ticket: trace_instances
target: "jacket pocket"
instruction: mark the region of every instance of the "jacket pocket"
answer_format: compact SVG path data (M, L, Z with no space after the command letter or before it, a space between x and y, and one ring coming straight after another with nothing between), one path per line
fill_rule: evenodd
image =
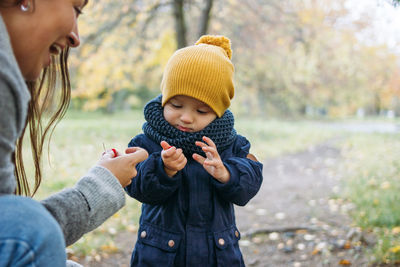
M217 266L245 266L238 242L240 239L240 233L235 226L230 228L223 231L214 233L214 240L216 248Z
M177 233L169 232L154 226L147 224L145 224L140 226L138 234L138 239L131 260L131 266L173 266L179 244L181 240L181 234Z

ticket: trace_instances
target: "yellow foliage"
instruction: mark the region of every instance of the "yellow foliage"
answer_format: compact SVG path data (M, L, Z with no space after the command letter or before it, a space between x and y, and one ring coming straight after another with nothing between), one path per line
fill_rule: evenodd
M392 228L392 234L396 235L400 233L400 226L395 226L397 227Z
M393 253L397 253L400 252L400 245L393 247L388 250Z
M386 190L391 188L391 183L387 181L384 181L381 185L381 189L382 189Z

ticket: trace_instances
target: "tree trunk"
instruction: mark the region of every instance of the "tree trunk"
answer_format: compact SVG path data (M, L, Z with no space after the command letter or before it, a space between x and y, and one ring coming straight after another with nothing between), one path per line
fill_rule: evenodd
M177 41L178 49L187 46L186 33L186 26L184 16L184 0L175 0L173 1L174 7L173 5L176 33L176 37Z
M199 37L203 35L207 34L211 15L211 11L213 4L213 0L205 0L206 3L204 8L202 11L200 23L199 33Z

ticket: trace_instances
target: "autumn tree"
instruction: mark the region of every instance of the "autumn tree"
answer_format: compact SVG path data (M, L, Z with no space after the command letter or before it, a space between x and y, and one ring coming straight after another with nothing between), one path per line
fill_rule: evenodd
M357 34L370 24L365 16L350 23L344 0L295 0L240 0L200 1L178 0L174 1L158 0L139 1L125 0L117 1L99 0L87 9L88 16L82 16L80 31L83 40L81 48L72 54L74 107L92 110L100 108L111 112L116 109L140 107L149 99L159 93L159 86L164 65L173 52L179 47L193 44L202 33L224 35L232 40L236 92L232 107L235 111L257 115L299 116L310 112L338 116L353 114L361 107L376 113L394 107L398 91L398 58L386 46L368 45L357 39Z

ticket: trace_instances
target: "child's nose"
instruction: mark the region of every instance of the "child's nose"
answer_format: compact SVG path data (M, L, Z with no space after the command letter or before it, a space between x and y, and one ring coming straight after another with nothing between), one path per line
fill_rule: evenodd
M181 117L181 121L188 124L192 122L193 121L193 117L190 113L186 112L184 113L182 113Z

